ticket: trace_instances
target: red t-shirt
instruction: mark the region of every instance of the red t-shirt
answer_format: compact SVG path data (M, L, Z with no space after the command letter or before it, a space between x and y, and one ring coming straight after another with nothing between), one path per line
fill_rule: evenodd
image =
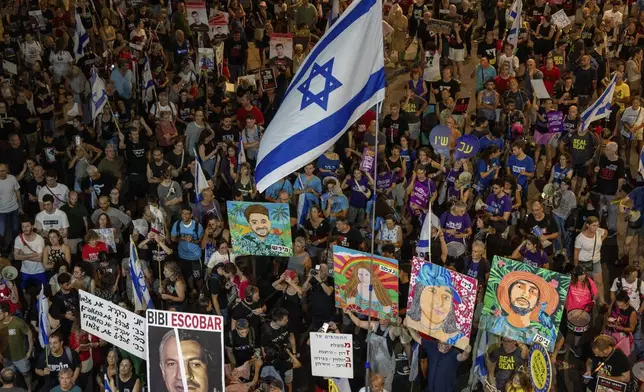
M98 261L98 256L99 252L109 252L104 242L98 241L94 247L87 243L83 245L82 252L82 259L87 260L91 262Z
M554 96L554 85L558 80L560 76L560 71L556 66L549 70L544 66L540 68L540 69L543 74L543 81L546 89L550 95L550 96Z
M262 113L256 106L252 106L251 110L247 110L243 107L239 108L236 114L236 118L240 129L246 128L246 117L251 113L255 118L257 125L264 125L264 118Z
M90 342L89 335L86 333L81 334L77 332L72 332L69 337L69 347L72 349L77 351L79 355L79 359L83 362L90 358L90 350L84 350L82 351L78 350L81 344L87 344Z
M509 82L511 79L511 77L505 78L499 75L494 78L495 85L495 89L499 95L501 95L506 91L509 89Z

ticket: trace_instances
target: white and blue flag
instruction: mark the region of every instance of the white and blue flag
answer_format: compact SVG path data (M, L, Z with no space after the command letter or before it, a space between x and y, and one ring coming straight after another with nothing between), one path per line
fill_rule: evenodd
M151 71L149 59L146 54L145 59L145 63L142 74L142 97L143 103L145 103L147 108L148 103L153 100L153 92L155 88L154 86L153 79Z
M84 50L89 42L89 36L82 22L82 20L75 7L75 32L73 40L74 44L74 55L77 60L84 55Z
M335 22L336 22L340 15L339 10L339 0L333 0L332 7L329 15L327 21L326 30L324 31L328 31Z
M507 42L511 44L516 48L518 40L519 33L521 26L522 0L514 0L514 1L509 11L509 16L513 21L507 35Z
M107 95L105 87L105 83L103 79L98 76L98 73L94 67L91 73L91 81L92 95L91 100L92 120L95 120L98 114L102 113L103 109L107 102Z
M417 244L416 248L416 252L421 258L428 259L431 255L431 227L440 228L440 220L432 211L430 202L429 213L425 215L422 228L420 234Z
M296 73L277 112L260 143L255 176L259 192L264 192L266 188L317 158L340 138L348 128L370 108L385 99L385 77L382 32L382 3L375 0L356 0L348 7L314 47ZM369 36L375 39L364 39Z
M243 145L242 139L241 137L238 143L237 165L237 170L239 171L241 164L247 162L245 151Z
M580 116L580 126L582 130L588 129L588 128L593 121L599 120L608 117L611 112L611 105L616 83L616 73L604 91L597 100L586 109Z
M136 249L136 245L130 236L130 246L129 269L130 276L133 287L135 311L150 309L154 309L149 290L148 289L138 256Z
M110 385L107 374L106 372L104 375L104 391L107 392L113 392L113 391Z
M205 176L201 166L199 162L198 154L194 150L195 156L195 182L194 187L197 200L199 202L203 200L202 193L203 190L209 188L208 182Z
M44 293L44 285L42 285L41 290L38 296L37 304L38 314L38 337L41 347L45 348L48 344L49 336L52 331L51 325L48 318L49 310L49 303L47 298Z

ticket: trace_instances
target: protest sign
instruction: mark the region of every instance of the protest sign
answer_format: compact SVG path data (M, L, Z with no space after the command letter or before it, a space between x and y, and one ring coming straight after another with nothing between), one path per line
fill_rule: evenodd
M423 209L427 208L430 195L430 191L429 187L422 182L416 181L413 188L412 193L409 199L409 203Z
M565 301L570 283L570 276L549 270L533 266L522 261L517 261L501 257L495 256L490 273L479 326L488 332L524 343L542 342L549 352L553 351L564 308Z
M274 67L283 67L288 69L292 69L293 47L293 34L290 33L286 34L273 33L270 35L269 48L270 65Z
M193 1L186 1L185 4L186 11L189 23L189 27L192 31L199 32L209 32L208 17L205 1L191 0Z
M449 148L451 131L448 126L442 125L436 125L432 130L430 134L430 142L435 152L441 155L447 156L449 153Z
M239 76L237 81L238 85L242 85L246 87L247 88L251 88L256 89L256 78L255 74L251 74L249 75Z
M470 97L465 97L463 98L458 98L455 103L454 110L453 108L452 114L459 115L467 113L468 107L469 107Z
M228 14L220 11L212 16L208 21L209 30L209 34L211 39L217 39L222 40L228 37L229 33L228 20Z
M32 28L33 29L38 28L38 29L46 27L46 23L44 17L41 10L36 10L34 11L30 11L28 12L29 18L29 22Z
M373 269L370 268L371 260L370 254L339 246L333 246L335 297L336 307L341 308L347 307L351 310L365 315L369 315L369 285L373 286L371 306L371 316L378 318L395 318L398 313L398 261L380 256L373 256Z
M353 335L349 334L310 332L311 365L312 376L331 378L332 377L353 379Z
M102 229L93 229L93 231L97 233L100 237L100 241L103 241L107 247L109 253L116 253L115 228L104 228Z
M265 203L228 201L227 205L229 226L232 243L235 254L240 255L256 255L288 257L292 255L292 244L289 208L287 203Z
M147 358L146 354L147 336L145 328L145 319L138 315L109 301L104 300L83 290L79 290L80 316L80 323L81 329L110 343L144 360Z
M223 317L219 316L148 309L146 315L147 334L148 338L147 378L150 391L163 391L188 390L188 384L191 390L212 391L224 391L224 346L223 342L224 326ZM184 367L190 366L189 373ZM190 374L189 381L186 374Z
M442 342L464 349L469 343L477 291L477 280L467 276L431 263L422 263L421 267L415 270L414 288L410 303L408 297L408 309L404 324L408 327L430 336Z
M560 9L560 10L553 14L552 15L551 19L553 24L562 29L566 27L572 23L566 14L563 9Z
M626 392L627 384L600 376L598 376L595 392Z
M460 137L456 140L456 149L454 153L454 160L467 159L474 157L478 153L479 147L479 140L475 135L467 134Z
M264 69L260 71L260 81L262 88L262 90L266 91L267 90L272 90L276 88L276 81L274 71L272 68L267 68L269 69Z
M552 384L552 375L553 377L551 358L544 346L538 343L531 345L529 353L528 360L529 375L532 385L535 392L548 392Z
M429 262L419 257L414 256L411 262L411 268L409 280L409 290L406 309L408 309L412 304L414 296L417 276L423 264L427 263Z
M533 88L534 93L538 99L547 99L551 98L548 92L542 79L532 79L530 81Z
M17 64L14 63L6 60L3 60L3 69L7 72L11 74L16 75L18 74L18 71Z
M367 147L363 148L363 153L361 157L360 165L359 167L361 171L371 174L374 166L375 152L371 149Z
M559 111L555 111L546 113L548 128L549 133L558 133L562 132L563 128L563 124L564 116L563 112Z
M214 49L210 48L198 48L197 59L197 65L200 70L210 70L214 69L215 61L215 56Z
M432 32L449 33L452 28L453 24L452 22L435 19L430 19L428 23L427 24L427 29Z

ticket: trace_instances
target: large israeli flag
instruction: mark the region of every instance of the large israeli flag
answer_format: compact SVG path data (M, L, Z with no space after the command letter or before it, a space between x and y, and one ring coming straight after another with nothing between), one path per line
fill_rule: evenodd
M593 121L599 120L609 116L611 112L611 105L616 83L616 73L607 87L597 100L582 113L580 117L580 126L582 130L587 129Z
M516 48L518 40L519 32L521 25L522 0L514 0L509 12L509 16L513 21L507 35L507 42L511 44Z
M77 60L84 55L84 50L89 42L89 36L82 22L82 20L75 7L75 32L73 40L74 44L74 53Z
M41 285L41 290L38 296L37 302L38 318L38 337L40 345L44 348L48 345L49 339L49 335L52 331L51 325L48 318L49 310L49 303L47 298L44 293L44 285Z
M91 79L92 95L91 100L92 120L94 120L98 114L102 113L103 109L107 102L107 96L105 88L105 83L102 78L99 77L97 72L95 68L91 71Z
M136 245L130 236L130 245L129 268L130 277L132 282L133 288L135 311L150 309L154 309L149 290L147 286L141 265L136 249Z
M315 46L297 72L288 88L282 103L260 143L255 176L259 192L264 192L267 187L319 157L325 150L339 139L352 123L375 104L384 100L385 92L385 80L382 29L382 6L379 0L357 0L352 3Z
M339 12L339 0L333 0L332 7L329 15L327 21L326 30L324 31L328 31L335 22L336 22L340 15Z

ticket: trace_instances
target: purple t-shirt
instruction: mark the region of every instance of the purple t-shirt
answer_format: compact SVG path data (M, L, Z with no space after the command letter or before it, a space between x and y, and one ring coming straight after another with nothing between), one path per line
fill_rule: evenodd
M465 214L461 216L456 216L452 214L448 211L445 211L441 216L440 220L442 228L446 230L451 229L455 230L459 233L464 233L467 229L471 227L471 220L468 214ZM455 241L463 241L449 234L445 233L444 237L446 242L447 243Z
M542 267L549 262L547 254L542 250L535 252L528 251L524 244L519 250L519 252L523 258L523 262L535 267Z
M493 216L502 217L505 212L511 212L512 206L512 202L510 197L505 193L501 198L497 198L495 194L491 193L486 199L486 203L488 206L487 211Z
M388 171L378 173L375 180L376 182L376 189L379 191L388 191L396 179L392 172Z
M349 200L349 205L356 208L366 208L367 198L364 193L366 193L369 188L368 180L366 177L362 177L357 181L353 178L352 178L346 182L350 185L351 192ZM363 191L361 192L358 187Z

